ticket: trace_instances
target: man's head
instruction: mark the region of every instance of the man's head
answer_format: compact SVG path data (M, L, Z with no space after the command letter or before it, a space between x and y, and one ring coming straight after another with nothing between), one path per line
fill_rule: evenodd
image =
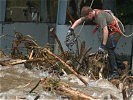
M86 17L86 19L91 20L92 20L94 16L93 9L87 6L84 6L81 10L81 15L82 17Z

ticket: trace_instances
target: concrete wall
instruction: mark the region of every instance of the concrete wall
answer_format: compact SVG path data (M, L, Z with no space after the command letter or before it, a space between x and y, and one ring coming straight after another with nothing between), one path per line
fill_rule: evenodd
M2 24L0 24L0 49L2 45L1 43L2 33Z
M1 48L7 53L9 53L11 49L12 42L14 38L14 32L16 31L21 33L25 35L31 35L36 41L37 39L37 43L41 46L44 46L48 41L48 26L49 26L48 24L40 23L39 24L33 23L14 23L10 24L6 24L2 25L0 23L0 33L1 37L3 35L7 35L1 38L0 39L0 48Z
M92 48L91 52L95 52L98 48L100 44L100 40L99 38L103 37L101 36L102 34L100 30L100 29L94 34L92 34L92 30L96 27L95 26L91 26L85 25L82 30L80 34L80 39L81 39L79 42L80 45L80 42L81 41L85 40L86 42L86 47L92 47ZM118 54L131 55L131 51L132 43L131 43L133 35L132 37L127 38L123 36L122 36L119 42L118 43L116 50L116 51ZM65 45L65 37L68 30L69 26L63 25L57 25L57 34L63 46L64 50L68 50L66 46ZM133 33L133 27L132 25L129 25L125 26L126 35L127 34L129 34ZM76 28L75 33L76 31L77 35L80 30L82 26L80 26ZM58 53L59 51L58 49L58 45L56 45L55 48L55 52ZM75 47L74 48L75 50Z
M5 16L6 12L5 14L6 6L6 0L0 0L0 22L5 20Z
M47 42L49 42L51 36L48 30L49 30L49 26L51 26L50 24L42 23L14 23L10 24L3 24L5 25L0 24L0 36L5 35L3 34L8 34L7 36L0 38L0 48L5 49L3 50L7 52L6 53L10 52L12 41L14 37L14 31L17 31L23 34L30 35L35 39L37 40L37 42L40 46L44 46ZM79 44L81 43L80 41L86 40L86 47L92 47L92 48L91 52L95 52L98 48L100 44L100 39L99 39L101 36L101 31L99 30L94 34L92 34L92 30L96 27L95 26L91 26L85 25L81 31L80 36L80 40L78 39L79 40ZM127 55L131 55L131 49L132 45L131 40L132 42L132 37L127 38L123 36L122 36L119 42L118 43L118 47L117 45L116 51L117 53ZM68 30L69 26L65 25L57 25L56 27L56 31L58 38L59 38L64 49L64 50L68 50L68 49L65 45L65 37ZM133 33L133 26L131 25L127 25L126 27L125 25L126 34L130 34ZM58 48L58 44L56 44L55 47L55 53L59 53L60 52ZM79 30L80 30L81 26L80 26L76 28L75 32L78 34ZM75 46L74 49L75 51Z

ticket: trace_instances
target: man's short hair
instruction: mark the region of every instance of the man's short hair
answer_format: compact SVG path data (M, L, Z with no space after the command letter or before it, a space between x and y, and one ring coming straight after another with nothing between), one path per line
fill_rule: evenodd
M88 7L89 6L84 6L81 10L81 17L84 16L88 15L90 11L91 13L93 11L92 8Z

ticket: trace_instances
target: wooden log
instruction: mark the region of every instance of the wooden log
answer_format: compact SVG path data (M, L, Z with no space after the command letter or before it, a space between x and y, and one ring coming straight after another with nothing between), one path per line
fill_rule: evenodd
M63 86L61 87L59 87L58 90L68 93L70 95L81 98L85 100L99 100L94 98L93 97L86 94L77 90L74 90L70 88Z
M80 49L80 53L79 57L81 58L85 50L85 41L83 41L82 40Z
M5 66L11 66L11 65L4 62L5 61L0 61L0 65Z
M35 51L32 50L29 56L29 59L32 59L33 53Z
M76 90L71 87L70 87L69 83L65 83L67 82L65 81L58 80L58 77L57 79L53 77L48 78L47 76L46 78L42 79L42 86L45 91L52 91L53 88L55 92L56 91L57 94L65 95L66 97L66 95L72 97L71 99L74 100L99 100L91 96L84 92L81 91L83 90L79 91L77 88Z
M32 62L42 61L42 59L38 58L37 59L33 59L25 60L18 60L17 62L17 60L14 62L10 63L10 65L14 65L19 64Z
M58 60L65 66L75 75L87 86L88 83L76 72L71 68L73 67L71 67L67 64L61 59L50 51L51 50L45 49L45 52L52 56L56 59Z
M32 90L31 88L31 91L28 92L31 93L38 87L42 80L40 79L35 86L35 88L34 86Z
M24 63L28 60L16 60L16 61L9 64L13 65L20 64L23 63Z

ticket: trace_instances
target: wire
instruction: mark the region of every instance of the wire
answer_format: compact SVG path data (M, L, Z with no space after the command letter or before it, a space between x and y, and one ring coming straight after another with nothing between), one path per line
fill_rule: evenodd
M132 32L130 35L128 35L124 34L125 31L123 32L121 32L124 37L128 37L127 38L132 36L133 34ZM123 30L125 30L124 27L122 23L118 18L117 20L121 23ZM120 30L119 24L118 27Z
M92 0L90 7L91 8L94 1L95 0Z
M127 38L132 36L133 34L132 32L130 35L123 34L125 33L125 31L124 27L122 23L119 19L115 17L113 13L111 13L111 14L116 22L117 22L117 25L119 29L120 31L121 29L120 28L118 24L119 21L122 26L123 33L121 30L121 32L121 33L124 37L128 37Z
M122 35L125 37L127 37L127 38L132 36L133 34L132 32L130 35L125 35L122 31Z
M82 32L80 31L82 30L85 23L85 21L84 21L81 27L78 35Z

